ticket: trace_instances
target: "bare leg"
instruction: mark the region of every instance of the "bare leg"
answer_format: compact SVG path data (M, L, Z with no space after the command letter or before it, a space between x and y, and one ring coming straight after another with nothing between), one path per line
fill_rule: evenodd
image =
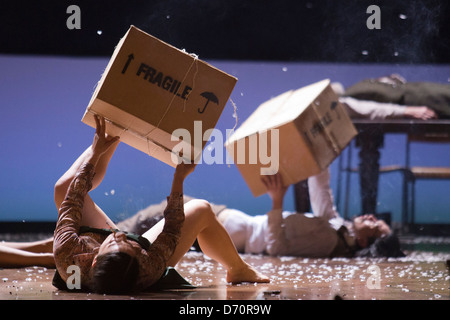
M43 240L30 242L0 242L0 267L17 267L34 266L55 267L52 250L53 244L53 238Z
M232 283L249 282L256 282L265 283L270 281L269 278L261 274L245 262L239 255L230 237L224 227L217 219L208 202L203 200L193 200L185 204L184 208L185 214L185 220L181 232L181 236L177 247L172 257L169 261L169 265L173 266L177 264L197 238L202 250L206 255L223 265L227 270L227 281ZM153 242L162 231L164 224L164 219L143 235Z
M82 225L100 228L107 228L111 227L116 228L115 224L112 221L94 202L89 195L86 195L85 202L83 210ZM55 191L54 195L56 208L59 210L60 206L66 195L69 186L79 168L85 161L91 153L91 147L88 147L83 153L72 165L69 169L58 181L55 186ZM91 190L95 189L100 184L104 177L109 163L120 141L117 141L100 159L96 167L96 173L93 179L93 185Z
M53 238L49 238L47 239L29 242L0 242L0 248L3 247L7 247L15 249L22 250L35 253L52 253L53 251Z
M0 266L5 267L18 267L36 265L54 267L53 248L53 238L49 238L41 241L29 242L8 242L0 243ZM103 228L115 227L114 223L110 220L104 212L93 202L91 198L87 195L85 201L85 205L83 209L83 217L82 224L87 226ZM85 161L91 151L91 147L88 147L83 153L72 165L69 169L58 181L55 186L55 205L59 208L66 195L69 186L79 168ZM100 158L96 170L96 174L93 181L93 189L99 185L103 178L110 160L119 142L118 142Z
M42 266L47 267L54 268L55 266L54 258L52 253L35 253L18 249L5 246L0 246L0 266L5 267L14 267L37 266Z

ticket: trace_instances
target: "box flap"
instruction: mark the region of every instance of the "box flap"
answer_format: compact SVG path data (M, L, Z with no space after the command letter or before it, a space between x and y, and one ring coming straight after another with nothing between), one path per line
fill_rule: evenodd
M331 80L327 79L296 90L290 90L279 95L261 104L242 124L229 138L226 143L236 141L252 134L281 126L298 118L312 102L329 84Z
M270 120L277 114L280 107L288 100L292 93L292 90L284 93L261 104L240 126L227 140L225 144L232 143L241 139L252 135L261 131L269 129L273 124Z

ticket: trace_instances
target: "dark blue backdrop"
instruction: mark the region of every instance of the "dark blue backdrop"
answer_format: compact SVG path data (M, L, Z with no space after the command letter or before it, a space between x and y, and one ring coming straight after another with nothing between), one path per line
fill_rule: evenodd
M51 221L56 219L57 212L53 202L53 188L56 181L79 155L92 141L94 130L80 122L95 86L108 62L107 58L73 58L2 55L0 59L0 98L1 109L0 125L2 132L0 136L0 221ZM259 104L289 89L295 89L326 78L341 82L346 86L367 77L375 77L395 72L403 75L408 81L432 81L444 83L450 83L450 65L313 64L309 63L208 61L213 65L239 78L231 97L236 104L239 124L248 117ZM159 202L168 195L174 169L122 143L116 151L102 185L91 193L94 200L115 220L122 219L153 203ZM234 165L219 164L211 165L202 164L197 167L194 174L187 179L184 193L218 203L222 203L252 214L264 214L270 207L270 199L266 196L254 198ZM418 185L418 200L417 218L419 222L436 223L450 223L448 191L450 183L446 182L430 184L424 181ZM400 176L392 175L381 178L378 211L393 211L395 221L400 219ZM388 136L381 158L382 164L403 162L404 137L400 135ZM445 150L442 154L428 146L417 150L416 160L420 162L431 161L436 165L450 165L450 150ZM216 127L224 133L234 126L233 107L229 101ZM359 213L360 205L358 183L354 176L350 215ZM292 190L286 196L286 209L294 210ZM336 189L337 166L335 161L332 166L332 187Z

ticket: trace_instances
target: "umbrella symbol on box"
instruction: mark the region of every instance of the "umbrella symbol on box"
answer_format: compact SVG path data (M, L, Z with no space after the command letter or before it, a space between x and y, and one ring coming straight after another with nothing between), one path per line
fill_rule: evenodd
M207 100L202 110L201 111L199 107L198 110L198 112L201 113L203 113L205 110L209 102L211 101L217 104L219 104L219 101L215 94L211 92L202 92L200 95L206 99L208 99Z

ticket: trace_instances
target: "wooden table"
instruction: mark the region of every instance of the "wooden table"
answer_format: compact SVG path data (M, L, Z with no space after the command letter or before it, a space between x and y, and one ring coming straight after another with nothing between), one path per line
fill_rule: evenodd
M408 135L412 134L417 136L436 135L440 135L448 137L450 134L450 120L430 120L426 121L420 120L380 120L376 121L370 120L355 120L353 122L359 133L356 138L356 146L360 148L359 155L359 168L362 209L362 213L376 213L376 207L378 191L378 187L380 150L384 144L384 135L391 133L402 133Z
M450 120L411 120L407 119L401 120L379 120L353 119L354 124L359 133L356 137L356 145L359 149L359 167L362 213L376 213L376 207L378 191L380 149L384 144L384 135L391 133L422 135L440 135L448 137L450 134ZM307 195L307 185L304 180L294 186L296 209L299 212L307 212L309 209L309 199Z

